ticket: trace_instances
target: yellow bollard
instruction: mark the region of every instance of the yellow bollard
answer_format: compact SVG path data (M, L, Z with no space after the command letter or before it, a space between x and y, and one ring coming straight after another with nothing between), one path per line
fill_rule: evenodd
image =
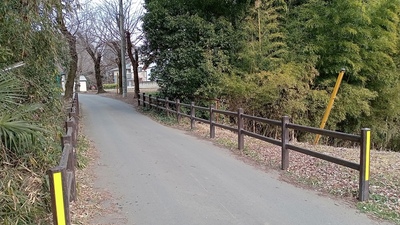
M327 107L320 125L321 130L322 129L324 129L326 123L333 105L335 99L339 88L343 77L345 72L345 68L342 68L340 72L339 73L337 80L332 93ZM314 143L314 145L318 144L320 137L319 133L318 135L317 133Z

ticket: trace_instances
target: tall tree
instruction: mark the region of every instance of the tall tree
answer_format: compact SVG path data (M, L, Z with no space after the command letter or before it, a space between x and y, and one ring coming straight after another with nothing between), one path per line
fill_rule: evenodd
M138 73L139 59L138 48L136 45L140 42L143 37L142 32L139 26L143 12L143 9L141 5L138 5L138 8L134 8L133 1L129 1L125 7L131 10L127 11L128 15L124 15L129 18L125 21L126 29L125 31L127 44L127 52L133 69L134 85L134 98L138 98L140 93L139 86L139 77Z
M92 60L94 65L94 70L96 82L97 89L97 93L104 93L105 91L103 87L103 84L101 70L101 64L104 51L105 44L102 39L102 34L106 31L97 16L98 8L87 6L84 11L84 15L81 16L83 21L82 22L79 30L77 34L79 38L81 43Z
M103 25L105 29L102 39L109 47L113 49L115 53L118 58L116 61L119 68L120 94L122 94L122 76L121 57L126 57L127 52L123 55L117 51L121 49L120 43L119 16L119 5L117 1L104 0L100 6L99 14ZM142 11L141 6L136 4L135 5L136 1L130 0L125 0L123 3L124 25L125 23L124 32L125 36L122 37L124 42L132 44L131 50L134 51L136 40L141 37L139 28L140 22L140 18ZM130 34L131 39L128 40L126 37L127 32ZM133 60L132 65L137 64ZM136 82L138 85L138 78ZM135 60L133 55L132 59Z
M60 2L56 8L56 19L59 29L63 35L68 44L69 54L70 59L68 67L68 71L65 84L65 93L64 98L71 99L73 94L73 89L75 81L77 75L78 61L78 55L76 45L77 40L76 39L75 33L77 30L77 26L79 26L79 22L76 15L76 11L79 6L79 3L73 0L71 1L67 1L59 0Z
M229 59L237 47L237 38L234 29L235 22L239 21L236 17L231 19L233 9L237 12L237 16L243 14L238 12L244 11L243 2L247 3L247 1L194 1L189 2L181 0L168 1L166 0L158 0L156 1L146 1L145 7L147 12L143 19L143 28L145 32L147 54L157 65L155 69L152 73L153 79L158 80L162 93L171 97L185 99L192 99L199 98L210 99L215 98L218 92L218 85L221 75L230 71Z
M131 37L131 33L130 31L126 31L127 47L128 55L130 59L133 70L134 78L134 98L138 98L139 96L140 91L139 88L139 80L138 71L139 61L138 48L133 45Z

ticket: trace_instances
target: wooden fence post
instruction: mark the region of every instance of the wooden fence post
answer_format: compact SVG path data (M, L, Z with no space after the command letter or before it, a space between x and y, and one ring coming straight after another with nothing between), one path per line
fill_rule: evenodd
M76 104L75 105L77 115L79 116L80 114L79 100L78 93L75 93L75 99L74 99Z
M146 101L145 93L143 93L142 96L142 104L144 109L146 106L146 104L145 99Z
M62 138L63 147L67 144L73 145L72 144L72 137L69 135L63 135Z
M77 125L75 117L70 117L70 118L66 120L65 124L66 128L66 132L68 133L68 129L70 129L72 130L71 135L69 139L71 145L75 147L77 146Z
M282 128L281 135L282 146L281 161L281 168L282 170L286 170L289 166L289 151L286 146L289 140L289 128L288 130L287 125L289 122L289 118L288 116L284 116L282 117L282 121L281 130Z
M139 93L138 100L138 106L142 105L140 103L141 97L141 93Z
M191 102L190 109L190 113L191 129L193 130L195 127L195 113L194 102Z
M243 108L239 108L238 111L237 118L238 116L238 149L242 151L244 148L244 136L242 132L243 131L244 123L242 115L244 111L243 112Z
M181 117L180 112L181 114L180 109L181 105L180 104L180 100L178 99L176 99L176 113L178 125L181 121Z
M214 117L213 108L214 110L214 105L211 104L209 109L210 119L210 138L215 138L215 132Z
M167 97L165 97L165 105L167 117L171 116L170 115L169 108L169 98Z
M365 201L369 199L369 183L370 161L370 129L368 128L363 128L361 131L361 135L360 156L360 167L359 194L359 200L361 201Z
M148 99L149 104L149 108L152 109L152 104L151 106L152 102L152 95L150 95L152 94L148 95L149 101Z
M76 107L72 107L70 112L69 114L69 118L74 118L74 121L75 125L73 127L75 135L77 136L79 131L79 125L78 127L79 119L79 115Z
M158 96L156 96L155 99L155 103L157 111L159 110L159 103Z
M76 201L77 196L76 191L76 179L75 175L76 173L77 161L76 150L74 147L70 146L69 156L68 159L69 159L68 166L70 168L67 168L71 171L72 175L72 178L70 190L70 198L70 202L72 201Z

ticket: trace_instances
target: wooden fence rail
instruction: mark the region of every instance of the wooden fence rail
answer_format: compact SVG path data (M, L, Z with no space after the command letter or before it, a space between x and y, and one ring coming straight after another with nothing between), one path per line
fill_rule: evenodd
M77 193L76 192L76 187L75 172L77 161L76 152L79 123L79 106L78 93L75 93L71 108L68 113L68 116L65 122L65 135L62 136L61 140L62 154L58 166L52 168L47 171L49 178L53 219L53 225L70 225L71 223L69 203L76 200Z
M359 194L358 199L365 202L369 197L369 181L370 159L370 128L361 128L360 135L356 135L310 127L290 123L290 118L286 116L282 117L281 121L268 119L244 114L243 109L239 109L235 112L215 109L213 105L208 107L195 106L194 103L188 104L181 103L178 98L173 102L167 98L163 99L158 98L142 93L138 99L138 105L143 107L156 108L165 111L167 114L174 113L179 124L182 117L186 117L190 119L192 129L195 128L195 121L203 122L210 125L210 138L215 138L215 126L232 131L238 134L238 150L244 150L244 136L246 135L276 145L281 146L281 169L286 170L289 166L289 151L291 150L327 161L359 171ZM328 136L357 143L360 145L359 163L349 161L324 154L308 149L296 146L289 143L289 134L290 130L295 131L299 131ZM280 127L281 131L281 138L277 139L258 134L244 129L244 119L265 123L270 125ZM237 122L234 126L216 122L215 116L220 114L235 118ZM208 113L210 120L196 117L196 110L201 110ZM182 107L186 109L187 113L182 112Z

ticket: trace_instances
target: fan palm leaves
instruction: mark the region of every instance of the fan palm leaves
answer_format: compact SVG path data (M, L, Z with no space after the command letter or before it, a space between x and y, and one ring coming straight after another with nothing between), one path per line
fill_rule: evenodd
M39 105L30 105L22 104L25 98L23 85L20 83L23 83L10 73L0 73L0 137L3 147L17 151L21 151L34 141L40 131L44 131L43 129L36 125L28 119L32 113L38 109Z

